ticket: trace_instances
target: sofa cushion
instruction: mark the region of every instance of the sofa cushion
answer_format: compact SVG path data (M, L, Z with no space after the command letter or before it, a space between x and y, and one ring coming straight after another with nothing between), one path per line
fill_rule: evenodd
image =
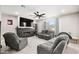
M43 53L46 54L44 53L50 54L52 51L53 50L55 49L52 49L53 45L53 42L48 42L41 44L36 48L42 51L40 52L41 51L37 51L40 53L42 52L43 55ZM45 53L45 51L46 51L46 52Z

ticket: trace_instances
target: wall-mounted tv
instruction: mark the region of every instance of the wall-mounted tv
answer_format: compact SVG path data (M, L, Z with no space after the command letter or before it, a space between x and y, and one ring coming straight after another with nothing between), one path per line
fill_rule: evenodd
M19 22L19 26L22 27L32 27L33 20L31 19L26 18L22 17L20 17Z

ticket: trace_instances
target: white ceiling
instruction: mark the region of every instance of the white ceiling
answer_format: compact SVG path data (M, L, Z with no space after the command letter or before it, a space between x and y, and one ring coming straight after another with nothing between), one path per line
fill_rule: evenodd
M65 14L77 12L79 12L79 6L77 5L26 5L25 8L24 8L19 5L3 5L1 6L0 7L2 12L5 13L14 15L18 14L16 15L27 17L31 17L28 15L32 15L35 11L39 11L41 13L46 13L46 17L51 17L60 15Z

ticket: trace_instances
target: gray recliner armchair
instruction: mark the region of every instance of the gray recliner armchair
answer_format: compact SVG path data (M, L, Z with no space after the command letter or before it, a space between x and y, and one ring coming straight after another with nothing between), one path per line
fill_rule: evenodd
M52 39L45 43L41 44L37 46L37 53L40 54L62 54L67 44L68 39L69 40L68 36L64 36L62 35L60 36L59 36L55 38L54 39L56 41L52 41L53 39Z
M26 38L20 38L14 33L8 32L4 34L3 37L4 37L6 46L8 46L12 49L19 50L23 49L27 44L28 42Z

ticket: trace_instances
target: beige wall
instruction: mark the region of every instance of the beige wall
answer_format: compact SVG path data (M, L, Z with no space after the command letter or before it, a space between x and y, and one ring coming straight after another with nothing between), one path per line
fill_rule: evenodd
M19 17L16 16L4 14L2 14L1 17L2 20L1 23L2 21L1 26L1 33L2 35L7 32L15 32L15 29L18 24L18 19L17 18ZM11 19L13 21L13 25L8 25L8 22L7 21Z
M79 36L79 14L71 14L73 15L68 15L60 17L59 20L59 32L65 31L66 32L70 32L72 36Z

